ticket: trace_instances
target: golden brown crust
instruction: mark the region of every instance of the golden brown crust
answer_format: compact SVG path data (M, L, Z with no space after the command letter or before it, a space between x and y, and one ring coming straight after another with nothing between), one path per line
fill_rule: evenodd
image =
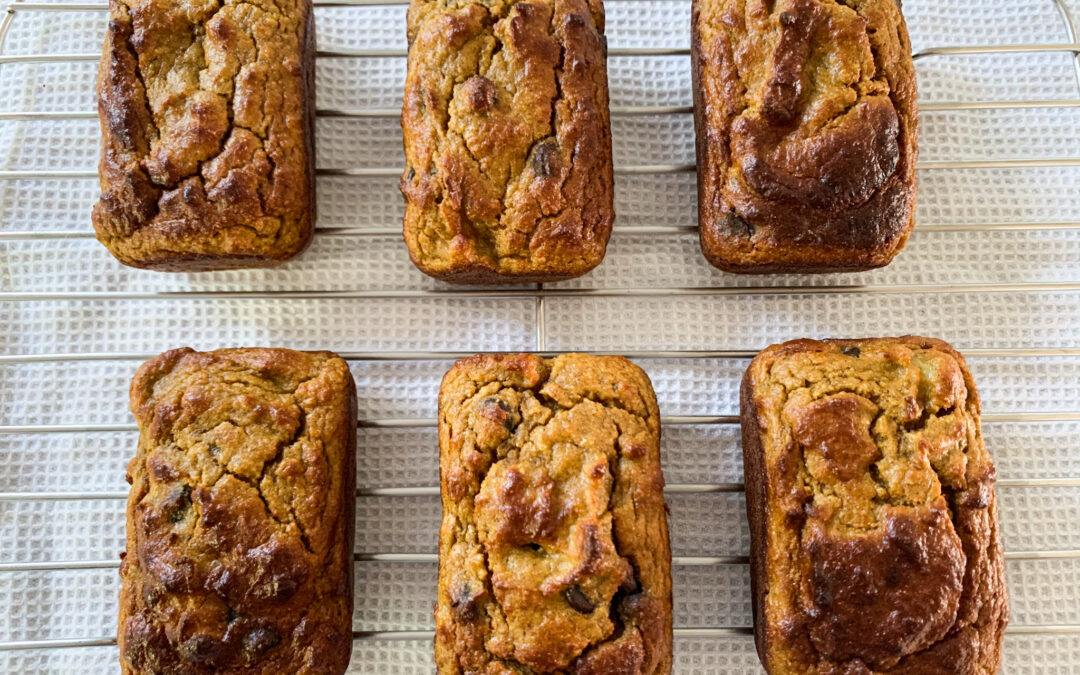
M140 368L131 384L131 406L140 430L139 450L128 466L127 549L122 562L118 637L123 673L184 675L278 673L344 673L352 650L352 571L354 527L356 393L346 362L328 352L298 352L280 349L229 349L203 353L178 348L151 359Z
M180 4L158 0L110 0L109 24L96 86L103 141L99 170L102 194L92 213L98 239L124 264L163 271L191 271L274 266L300 253L310 241L314 220L314 30L311 0L274 3L233 0Z
M741 390L745 481L751 534L751 570L757 649L768 672L777 674L940 673L991 675L998 673L1002 638L1009 614L994 490L995 470L981 437L979 397L963 357L941 340L909 336L900 338L819 341L799 340L770 347L757 356L748 369Z
M439 584L436 611L436 663L440 674L552 673L649 675L670 672L672 655L672 610L669 543L659 453L660 427L656 399L647 375L625 358L566 354L550 360L523 354L478 356L459 361L444 377L439 400L440 471L443 512L439 549Z
M713 265L727 271L754 273L855 271L887 265L906 242L914 223L917 146L917 110L915 76L906 26L896 0L694 0L692 14L692 55L696 122L700 240L703 253Z
M609 122L603 6L601 0L412 0L408 15L409 56L402 119L407 165L400 184L406 199L404 234L413 263L424 273L446 281L477 284L552 281L580 276L602 262L613 221L613 172Z

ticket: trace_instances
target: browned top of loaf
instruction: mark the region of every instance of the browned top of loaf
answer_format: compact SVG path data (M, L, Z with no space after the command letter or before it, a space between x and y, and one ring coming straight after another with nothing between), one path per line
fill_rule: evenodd
M757 457L747 459L748 498L765 505L757 525L765 531L754 552L760 649L770 672L834 674L865 673L958 673L986 675L997 674L1002 636L1008 613L994 491L995 469L981 437L979 398L963 357L946 343L928 338L794 341L766 349L750 365L744 385L744 422L753 438L743 446Z
M523 354L501 356L485 355L459 361L442 381L439 409L440 460L443 513L436 625L436 661L440 674L574 673L579 674L621 673L647 675L670 672L672 654L670 556L659 454L659 414L648 376L624 358L566 354L551 360Z
M821 271L870 268L887 264L906 241L914 219L917 118L915 75L905 23L895 0L694 0L693 31L698 133L699 211L703 252L716 266L733 271Z
M191 675L231 673L343 673L351 652L351 570L355 472L355 389L346 363L332 354L270 349L232 349L203 353L181 348L155 357L140 368L131 384L131 407L140 428L139 450L127 469L132 486L127 509L127 550L121 567L122 587L118 636L124 673Z
M552 280L582 275L602 261L613 220L613 184L605 59L604 18L601 0L530 0L526 1L412 0L408 15L409 59L402 116L407 166L400 185L407 202L403 229L413 262L425 273L450 281L473 283Z
M310 0L223 0L110 0L109 24L97 85L103 144L99 168L102 194L92 213L97 236L119 260L129 265L172 271L262 266L285 260L302 250L310 240L313 216L312 66L314 39Z

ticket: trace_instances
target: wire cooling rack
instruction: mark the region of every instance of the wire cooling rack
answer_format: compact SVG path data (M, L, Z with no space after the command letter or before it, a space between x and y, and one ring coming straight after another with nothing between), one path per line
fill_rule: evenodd
M431 281L410 267L400 236L401 200L395 189L402 146L397 121L404 71L404 4L396 0L317 0L319 230L310 251L282 269L168 276L120 267L93 239L88 214L96 195L97 128L92 88L105 20L104 3L11 2L0 26L0 538L0 672L96 673L115 669L116 568L123 545L124 468L138 438L127 411L127 383L139 361L168 348L267 345L336 350L351 362L360 399L354 672L429 673L439 514L434 404L439 379L453 358L481 351L611 351L633 357L654 380L664 417L664 459L673 543L677 673L760 673L752 642L737 410L737 385L748 358L769 343L791 338L919 333L946 338L967 354L984 399L984 434L996 462L1013 618L1005 644L1005 672L1080 673L1080 49L1073 23L1076 7L1048 0L905 1L920 81L921 149L918 225L906 250L886 269L860 274L746 277L722 274L705 264L697 248L688 38L689 0L607 0L617 221L606 262L583 280L503 289L457 288Z

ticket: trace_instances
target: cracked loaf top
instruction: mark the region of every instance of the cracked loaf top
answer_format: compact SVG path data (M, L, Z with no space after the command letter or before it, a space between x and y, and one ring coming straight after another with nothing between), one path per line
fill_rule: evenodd
M118 640L124 673L150 674L305 673L322 675L345 672L352 647L352 557L354 522L356 401L354 384L346 363L333 354L271 349L230 349L204 353L179 348L150 360L139 369L131 385L131 406L140 430L138 453L128 466L127 549L123 559Z
M914 673L997 674L1008 611L994 490L995 470L981 437L979 398L963 357L939 339L910 338L818 341L800 340L767 348L750 365L742 386L742 427L748 511L751 526L755 624L758 650L769 673L829 674Z
M170 272L272 266L297 255L310 241L314 221L313 78L314 31L310 0L220 0L110 0L110 19L96 87L103 140L99 169L102 194L92 213L97 237L122 263Z
M413 262L427 274L450 282L487 283L553 280L581 276L602 261L613 221L613 180L609 120L603 9L601 0L412 0L408 15L409 56L402 119L407 164L400 186L406 198L404 233Z
M886 265L905 244L914 222L917 119L915 75L907 30L896 0L693 0L692 34L701 250L713 265L732 272L819 272L867 269Z
M478 356L460 361L444 376L439 399L440 468L443 515L439 546L439 579L436 612L436 662L440 673L592 673L654 674L670 672L672 652L670 554L659 453L660 418L650 382L640 369L622 357L568 354L549 360L522 354Z

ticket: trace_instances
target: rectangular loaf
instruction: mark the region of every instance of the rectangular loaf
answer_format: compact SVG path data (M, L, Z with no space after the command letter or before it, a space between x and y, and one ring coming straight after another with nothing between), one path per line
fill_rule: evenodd
M118 639L123 673L262 673L340 674L346 670L352 647L352 570L354 531L356 393L347 363L329 352L298 352L281 349L228 349L202 353L179 348L151 359L138 370L131 384L131 406L140 430L138 450L128 467L127 547L121 568Z
M568 354L547 360L534 355L480 355L459 361L444 377L439 396L440 480L443 512L439 541L439 573L435 648L438 671L443 674L511 672L612 673L670 673L672 654L672 611L669 544L659 452L660 424L656 401L648 376L623 357Z
M694 0L692 12L692 65L694 84L700 240L703 253L713 265L727 271L753 273L856 271L887 265L904 245L914 224L918 120L916 85L910 43L898 0L776 0Z
M400 184L406 200L404 235L413 263L426 274L451 282L482 284L551 281L580 276L602 262L613 221L613 173L609 119L603 6L601 0L510 0L502 3L479 0L412 0L408 14L409 52L402 120L407 165Z
M757 651L771 674L896 673L944 673L982 675L998 672L1003 632L1009 616L995 491L995 469L981 437L979 397L963 356L941 340L909 336L892 339L795 341L766 348L751 363L742 384L742 429L747 506L751 535L751 572Z
M101 195L92 216L98 239L125 265L166 271L190 271L274 266L302 252L311 238L314 220L314 30L311 0L194 2L180 3L161 0L109 0L109 24L96 85L103 149L99 165Z

